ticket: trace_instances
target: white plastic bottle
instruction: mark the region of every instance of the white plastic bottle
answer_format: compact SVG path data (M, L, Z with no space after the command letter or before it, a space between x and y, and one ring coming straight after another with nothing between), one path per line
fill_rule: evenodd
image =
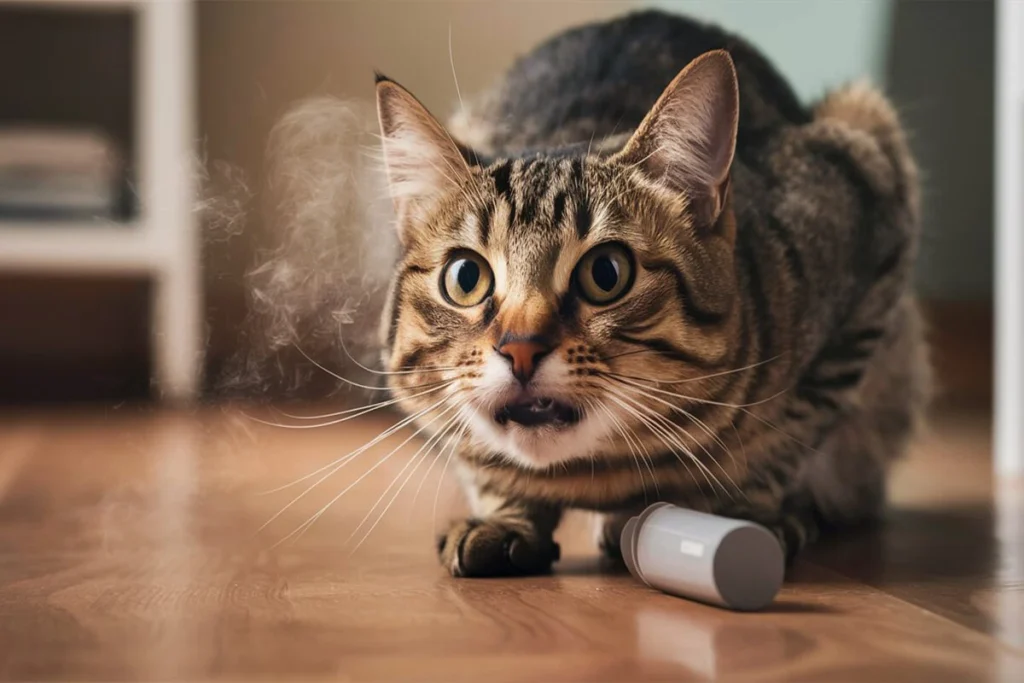
M621 533L621 547L624 560L631 574L648 585L671 594L741 611L759 610L772 603L782 584L784 573L784 555L778 539L768 530L755 523L725 518L682 508L666 503L657 503L650 506L640 515L629 520Z

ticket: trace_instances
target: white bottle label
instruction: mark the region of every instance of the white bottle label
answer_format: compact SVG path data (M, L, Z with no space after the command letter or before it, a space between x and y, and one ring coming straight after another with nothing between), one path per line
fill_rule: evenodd
M702 557L704 554L705 547L703 543L696 541L685 539L680 543L680 553L694 557Z

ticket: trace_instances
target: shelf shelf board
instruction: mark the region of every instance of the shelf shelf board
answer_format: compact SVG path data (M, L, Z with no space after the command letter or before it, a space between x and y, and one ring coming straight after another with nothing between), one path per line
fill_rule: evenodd
M113 274L143 274L152 272L162 261L158 246L139 222L118 223L86 221L12 221L0 220L0 270L26 272L102 273Z

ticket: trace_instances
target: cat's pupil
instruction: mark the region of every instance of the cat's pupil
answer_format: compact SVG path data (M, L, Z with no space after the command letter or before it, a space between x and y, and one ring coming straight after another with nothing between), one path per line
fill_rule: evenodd
M619 266L614 260L606 256L601 256L594 261L592 268L592 275L594 283L601 289L606 292L612 291L618 282L619 276Z
M456 271L456 281L463 292L468 293L472 292L478 284L480 276L480 266L471 260L464 260L455 265Z

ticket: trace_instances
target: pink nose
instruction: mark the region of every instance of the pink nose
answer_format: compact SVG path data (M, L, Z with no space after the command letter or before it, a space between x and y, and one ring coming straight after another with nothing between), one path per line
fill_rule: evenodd
M524 340L522 341L510 341L497 348L497 352L511 363L513 375L524 385L529 382L535 372L540 360L552 350L548 345L534 340Z

